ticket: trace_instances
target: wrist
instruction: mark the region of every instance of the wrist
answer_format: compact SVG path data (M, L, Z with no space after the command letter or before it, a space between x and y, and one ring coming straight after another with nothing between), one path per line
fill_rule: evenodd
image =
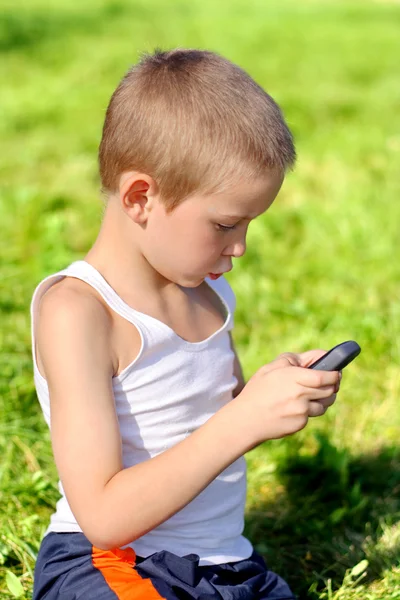
M250 407L248 403L248 399L244 398L240 391L230 402L217 412L215 416L216 420L215 424L221 433L221 441L222 445L232 449L237 457L241 456L253 448L257 444L254 434L254 428L251 423Z

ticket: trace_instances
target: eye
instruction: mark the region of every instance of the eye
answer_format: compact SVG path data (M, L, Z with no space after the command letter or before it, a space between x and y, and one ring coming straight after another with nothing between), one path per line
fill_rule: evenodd
M226 226L219 224L217 224L218 229L224 231L234 230L236 227L236 225L232 226Z

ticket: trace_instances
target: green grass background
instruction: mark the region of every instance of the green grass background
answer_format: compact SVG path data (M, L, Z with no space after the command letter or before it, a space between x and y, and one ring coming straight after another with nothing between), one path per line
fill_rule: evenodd
M362 354L345 372L337 405L294 437L264 444L247 455L249 474L246 533L273 568L286 577L300 598L339 600L400 598L400 408L400 258L400 178L400 6L399 2L222 0L163 1L159 0L33 0L18 3L2 0L0 15L1 189L0 224L1 278L0 441L0 598L30 598L35 555L58 495L49 435L40 412L32 379L29 305L33 291L40 279L84 255L94 240L102 217L96 157L106 105L119 80L143 50L181 46L213 49L241 65L280 103L296 138L299 161L272 208L250 226L247 252L228 277L237 295L235 339L246 377L281 352L330 347L349 338L362 345Z

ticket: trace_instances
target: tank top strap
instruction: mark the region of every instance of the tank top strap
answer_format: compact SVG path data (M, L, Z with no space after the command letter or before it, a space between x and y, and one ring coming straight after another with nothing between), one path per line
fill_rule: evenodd
M158 321L150 316L135 310L124 301L111 286L96 268L86 261L79 260L72 263L63 271L60 274L81 279L93 287L101 296L110 308L122 317L135 325L151 326L152 330L157 325Z
M226 331L230 331L233 327L233 315L235 308L235 295L229 283L223 278L213 281L209 280L208 285L217 295L225 306L227 314L223 327L205 340L195 343L189 342L181 338L167 325L156 318L136 310L127 304L116 292L97 269L85 260L79 260L72 263L64 269L45 278L39 283L34 292L31 304L31 332L33 349L35 344L35 326L40 299L50 287L65 277L72 277L80 279L93 287L100 295L111 309L136 327L141 337L142 345L140 355L144 356L149 352L170 347L172 351L178 349L190 352L198 352L207 348L212 341L216 341L218 337ZM33 356L34 366L36 366L35 356Z
M236 308L236 297L234 292L231 286L224 276L216 280L212 280L207 277L207 283L214 291L223 301L229 312L231 316L230 322L232 321L227 329L232 329L233 325L233 318Z
M85 281L97 290L112 310L135 325L139 329L145 329L153 340L153 344L160 335L162 339L168 338L177 341L189 348L200 348L208 343L208 339L203 342L195 343L186 342L178 337L169 326L156 318L136 310L129 306L116 292L105 279L98 270L89 263L83 260L79 260L72 263L61 273L65 275L79 278ZM208 285L217 295L224 305L227 313L226 322L226 327L229 332L233 327L233 315L235 311L236 303L236 297L230 285L226 279L223 277L218 280L214 281L207 279Z
M146 351L148 346L155 348L165 343L168 332L157 319L135 310L127 304L122 299L97 270L89 263L83 260L79 260L72 263L64 269L46 277L39 283L34 291L30 307L31 323L31 331L33 358L33 362L35 370L37 366L35 352L35 333L37 317L40 300L50 287L65 277L73 277L81 280L85 282L96 290L112 310L131 323L136 327L140 335L142 341L141 354Z

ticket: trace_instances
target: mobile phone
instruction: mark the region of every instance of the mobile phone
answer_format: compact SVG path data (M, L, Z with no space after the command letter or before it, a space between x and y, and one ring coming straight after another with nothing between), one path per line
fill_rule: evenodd
M361 351L360 346L354 341L346 341L334 347L320 358L308 367L310 369L330 371L340 371L359 355Z

